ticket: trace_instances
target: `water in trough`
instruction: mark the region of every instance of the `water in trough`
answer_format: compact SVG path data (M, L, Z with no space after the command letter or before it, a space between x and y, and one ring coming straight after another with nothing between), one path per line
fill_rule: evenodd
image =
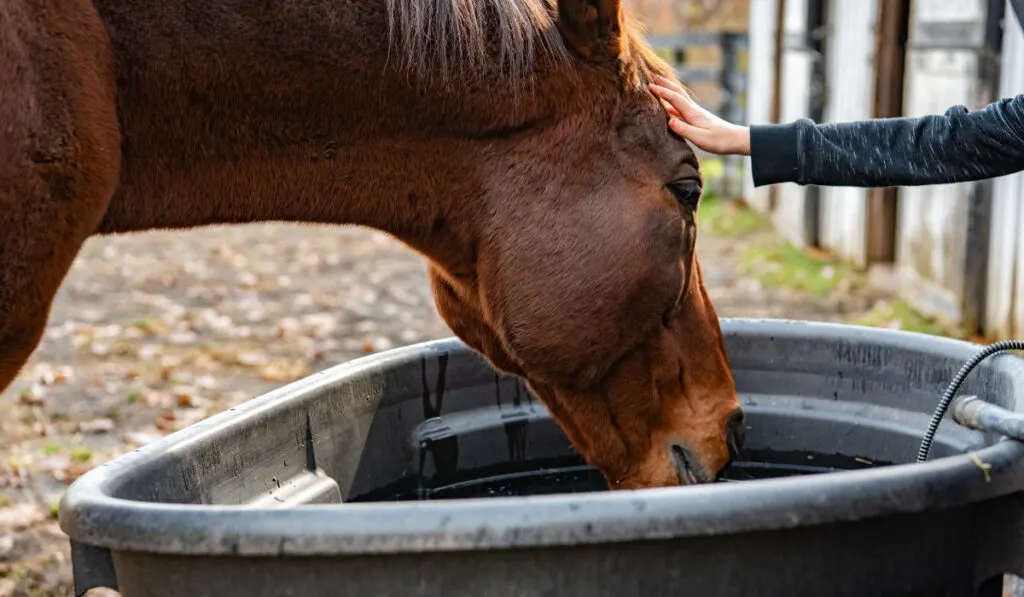
M606 482L596 470L573 456L543 461L511 462L489 467L460 471L448 478L441 484L428 488L418 476L410 476L388 485L349 499L350 502L411 501L419 500L519 496L607 491ZM888 462L877 462L854 456L803 451L780 451L761 449L748 451L722 474L718 482L733 482L861 469L892 464Z

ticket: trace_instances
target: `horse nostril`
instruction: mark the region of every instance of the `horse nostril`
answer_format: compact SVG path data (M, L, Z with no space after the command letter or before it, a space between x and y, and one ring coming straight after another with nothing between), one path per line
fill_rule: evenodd
M744 447L746 426L744 412L740 409L735 409L729 416L726 422L725 427L726 439L731 458L735 458Z

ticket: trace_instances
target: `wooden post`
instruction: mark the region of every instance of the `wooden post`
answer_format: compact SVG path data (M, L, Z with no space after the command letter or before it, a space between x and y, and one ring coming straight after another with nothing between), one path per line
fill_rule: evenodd
M781 90L782 86L784 41L785 31L786 0L777 0L776 8L775 45L772 99L771 108L771 123L779 123L781 115ZM769 189L768 212L774 212L777 204L777 188L773 185Z
M902 114L905 60L905 54L909 24L910 0L881 0L878 4L874 64L875 76L872 118L898 117ZM867 219L866 260L868 264L880 262L892 262L895 258L898 188L875 188L868 191Z
M825 60L826 43L824 31L828 22L826 0L807 0L807 10L804 45L814 58L811 75L811 96L809 100L809 118L816 122L822 122L827 99L826 92L827 86ZM807 247L820 247L820 227L821 188L813 185L805 189L803 234Z
M989 252L993 196L993 180L989 179L974 184L967 221L968 231L965 259L964 318L963 327L969 332L980 332L983 325L987 303ZM1006 5L1004 0L987 0L984 46L981 51L981 66L979 74L979 90L978 105L983 105L996 101L999 91L1003 27Z

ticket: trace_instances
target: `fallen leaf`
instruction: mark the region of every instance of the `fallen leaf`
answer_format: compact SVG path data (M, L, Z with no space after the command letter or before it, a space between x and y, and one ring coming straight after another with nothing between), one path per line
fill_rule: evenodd
M165 411L155 422L156 428L169 433L180 430L205 418L207 413L205 409L196 408L194 409L174 409Z
M128 432L124 434L124 439L127 443L136 445L137 446L142 446L153 442L165 436L154 427L150 430L141 430Z
M79 425L79 430L83 433L106 433L114 429L115 425L114 421L109 418L98 418L81 422Z
M0 534L0 560L8 560L14 548L14 535L9 533L4 534Z
M19 395L19 402L25 405L34 406L41 405L44 401L45 390L41 384L34 383L22 390Z
M36 463L38 469L51 473L55 477L63 475L62 471L66 470L70 466L71 460L69 455L64 453L50 454Z
M36 378L41 384L48 385L63 385L69 382L73 377L73 371L71 367L65 366L54 367L45 363L37 365L34 372Z
M0 508L0 530L7 531L22 529L45 519L47 513L31 503L22 503Z
M15 469L7 473L0 473L0 488L20 488L24 486L24 480L19 470Z
M147 405L152 407L169 408L173 405L174 400L170 394L162 392L150 390L142 392L142 402Z
M183 360L181 357L174 355L164 355L160 357L160 364L162 367L171 369L179 367L183 365Z
M260 353L254 352L246 352L239 354L236 358L237 362L241 365L249 367L254 367L266 365L268 361L266 356Z
M173 389L173 395L175 396L177 405L182 407L195 408L201 407L206 405L208 402L199 396L195 387L182 385L184 386L178 386Z
M72 483L87 472L92 469L94 465L88 462L72 461L67 468L63 470L60 476L55 475L56 478L62 482L69 484Z

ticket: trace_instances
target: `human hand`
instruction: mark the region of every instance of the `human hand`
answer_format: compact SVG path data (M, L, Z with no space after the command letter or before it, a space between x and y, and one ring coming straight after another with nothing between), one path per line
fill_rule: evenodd
M650 85L650 90L667 104L666 109L670 116L669 126L672 130L704 151L720 155L750 155L750 135L747 127L732 124L721 119L699 106L684 89L674 82L660 76L656 78L657 84Z

